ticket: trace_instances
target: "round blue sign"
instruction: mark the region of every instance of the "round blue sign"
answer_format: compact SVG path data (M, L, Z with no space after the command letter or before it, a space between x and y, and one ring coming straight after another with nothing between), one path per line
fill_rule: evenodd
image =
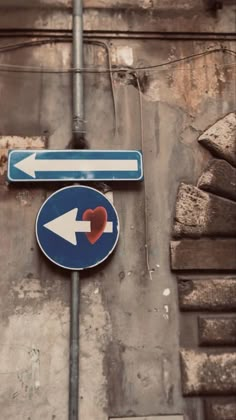
M119 235L119 221L117 213L114 207L111 203L103 194L92 188L83 186L71 186L60 189L49 197L43 204L38 213L36 221L36 235L39 246L46 257L58 266L71 270L81 270L93 267L104 261L113 251L117 243Z

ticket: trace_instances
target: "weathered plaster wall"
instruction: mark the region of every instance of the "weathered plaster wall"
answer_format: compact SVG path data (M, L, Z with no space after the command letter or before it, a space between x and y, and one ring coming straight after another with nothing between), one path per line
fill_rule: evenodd
M132 0L111 1L107 0L85 0L84 23L84 27L85 31L92 32L96 31L103 32L139 32L156 33L161 32L200 33L235 33L235 2L232 0L224 0L224 8L215 12L207 9L206 4L208 0L182 0L177 2L173 0L139 0L137 3ZM71 10L72 0L57 0L53 1L45 0L18 0L1 0L0 5L1 10L0 19L0 27L2 30L12 28L33 28L39 30L70 30L72 25ZM15 5L17 8L17 15L14 9Z
M141 185L113 185L114 202L119 214L121 226L121 238L114 256L104 265L83 275L81 295L80 412L81 420L106 420L110 417L150 416L161 414L180 414L184 412L179 369L179 327L175 276L171 274L169 262L169 242L176 191L180 180L194 183L208 160L208 153L199 147L196 140L201 131L235 108L235 86L233 57L218 52L187 63L181 63L170 68L141 74L140 82L141 92L126 78L114 77L114 104L109 76L89 74L85 75L87 138L91 148L136 148L144 150L145 180ZM34 236L34 222L36 214L46 195L58 188L52 185L47 188L7 186L3 181L0 187L0 263L1 267L0 284L1 307L0 312L0 372L2 378L0 392L1 414L5 420L63 420L67 419L68 377L69 292L69 274L53 267L38 251ZM5 136L47 136L49 148L64 148L71 137L71 80L69 74L37 74L0 72L0 135ZM217 46L218 42L189 41L121 40L109 41L112 63L132 66L156 64ZM0 63L66 68L71 65L71 50L68 42L27 48L0 54ZM88 44L85 48L86 66L107 66L107 57L103 47ZM39 27L32 14L27 14L23 25L32 28ZM52 28L57 24L57 17L53 20L44 12L41 19ZM15 39L1 38L1 45L22 41L23 37ZM17 15L4 26L16 26ZM233 49L233 43L225 42L225 46ZM201 412L197 410L196 419L201 420ZM62 13L63 28L67 17ZM141 133L141 115L143 124L143 141ZM24 143L19 138L19 148Z

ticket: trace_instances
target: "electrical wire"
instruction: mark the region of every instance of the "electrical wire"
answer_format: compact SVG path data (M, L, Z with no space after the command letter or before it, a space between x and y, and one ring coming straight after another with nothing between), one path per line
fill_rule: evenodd
M115 96L114 86L113 79L113 75L111 71L110 72L109 74L111 87L113 105L114 113L114 118L115 122L114 127L114 140L116 139L117 135L117 110ZM110 55L110 51L109 47L106 42L102 41L92 40L86 40L87 44L89 44L101 46L106 49L108 64L109 70L113 69L112 68L111 58Z
M74 68L60 69L55 69L42 67L26 66L7 64L0 64L0 71L4 72L12 72L35 73L62 74L79 72L95 74L107 74L125 72L127 73L135 71L135 72L144 71L144 70L149 71L155 70L185 61L194 59L208 55L212 53L219 52L227 53L236 56L236 51L226 48L220 48L216 48L187 56L157 64L148 66L132 67L105 68L84 68L78 69ZM222 66L224 67L234 65L236 64L236 63L227 63Z
M33 46L39 46L52 43L56 43L71 42L72 38L63 36L64 37L54 37L35 39L34 38L29 41L25 41L11 44L7 44L2 46L0 46L0 52L5 52L12 51L18 49L25 48Z
M19 65L5 64L0 64L0 72L16 73L47 74L72 74L77 72L91 74L128 73L132 74L134 70L138 73L141 69L136 67L111 69L111 71L105 69L101 69L103 70L87 68L79 69L74 68L62 70L58 69L48 69L44 67L23 66ZM216 63L213 65L204 65L200 67L194 67L194 70L201 70L207 68L212 68L216 66L216 64L218 68L223 68L232 67L236 66L236 62L228 63L220 64ZM166 70L167 64L172 64L171 61L164 65L158 66L149 70L146 70L146 72L154 73ZM177 69L178 71L182 70L186 71L188 67L181 67Z
M148 212L147 201L146 186L144 182L144 210L145 218L144 216L145 226L145 252L146 266L149 278L152 282L152 276L153 270L152 270L150 265L148 235L148 221L147 216ZM139 78L137 74L138 73L133 73L133 75L136 81L138 90L139 100L140 123L141 143L141 149L143 152L144 148L144 124L143 111L142 92Z
M147 199L146 188L146 184L145 182L143 187L144 191L144 208L145 236L145 251L146 267L149 278L152 282L153 279L152 274L155 271L151 268L150 264L149 245L148 224L148 210ZM140 122L141 142L141 149L144 153L144 126L143 107L142 92L139 78L137 74L138 73L133 73L134 77L135 77L138 89L139 101ZM145 171L145 166L144 169Z

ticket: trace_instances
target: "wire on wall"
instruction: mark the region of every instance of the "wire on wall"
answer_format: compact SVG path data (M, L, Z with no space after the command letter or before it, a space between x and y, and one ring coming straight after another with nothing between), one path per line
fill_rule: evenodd
M106 42L102 41L92 40L88 40L84 41L88 44L90 44L97 45L102 47L106 50L108 65L109 70L110 70L109 74L110 80L111 89L113 106L114 112L114 139L116 138L117 134L117 110L115 96L114 86L112 70L112 66L109 47Z
M153 271L150 266L149 257L148 233L148 220L147 211L148 213L147 202L146 186L145 182L143 186L144 192L144 210L145 218L144 216L145 226L145 250L146 266L150 281L151 279L152 281L152 275ZM144 148L144 125L143 110L142 93L139 78L137 74L138 73L133 73L133 75L137 84L139 99L140 121L141 144L141 149L143 152Z
M79 69L73 68L69 68L65 69L40 67L20 65L4 64L0 64L0 71L11 72L37 73L60 74L73 73L78 72L99 74L125 72L127 73L135 71L137 72L142 71L154 71L158 69L182 62L199 58L213 53L220 52L232 55L236 57L236 51L227 48L221 47L207 50L201 52L171 60L158 64L146 66L134 67L119 67L113 68L109 66L108 68L90 67L86 67ZM16 49L16 45L11 45L0 47L0 53ZM31 41L31 45L39 45L46 42L46 40L40 40L36 41ZM232 66L236 65L236 61L232 63L226 63L221 66L223 67ZM29 46L28 40L26 43L21 43L25 46ZM54 42L51 38L47 43ZM33 44L33 42L37 42L37 44ZM205 66L201 68L209 67L205 65Z

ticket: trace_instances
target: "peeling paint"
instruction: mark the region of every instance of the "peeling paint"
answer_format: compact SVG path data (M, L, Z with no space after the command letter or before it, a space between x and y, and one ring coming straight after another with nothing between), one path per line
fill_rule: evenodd
M172 379L173 381L172 374L172 368L170 360L166 357L164 355L163 360L163 365L162 363L163 372L163 382L165 397L168 403L168 404L172 405L173 403L173 388Z
M19 191L16 195L16 198L18 202L19 202L21 206L24 206L31 205L31 196L29 192L30 191L24 190L23 191Z
M5 174L7 170L8 152L9 150L18 148L19 149L40 149L45 148L46 142L46 138L44 137L30 137L8 136L0 136L0 176L4 175Z
M163 292L163 296L167 297L167 296L171 295L169 294L171 293L169 288L165 289Z
M104 362L105 352L107 345L111 339L112 330L110 317L108 313L104 308L101 296L101 285L98 281L88 283L83 285L81 298L82 312L81 316L80 361L80 418L89 419L104 420L107 416L108 399L107 392L107 378L104 372Z
M160 93L162 82L159 80L155 80L151 81L145 93L145 99L149 100L153 102L156 102L161 100L161 93Z
M46 55L47 59L47 68L55 68L55 63L57 60L58 49L60 49L60 62L59 66L62 70L71 66L71 48L70 44L64 44L62 49L60 44L56 44L52 43L50 44L46 44L33 49L32 52L32 59L31 57L32 62L43 62Z
M48 292L46 287L42 288L41 284L39 279L35 278L27 277L29 278L24 278L20 281L12 288L11 293L17 297L19 299L39 299L43 296L46 296Z
M195 61L187 62L168 67L168 70L161 69L157 71L156 75L149 74L147 82L143 93L146 100L153 102L164 101L172 104L175 99L175 104L190 113L197 112L200 108L205 100L215 99L222 94L223 90L227 88L227 83L235 81L235 76L233 70L229 65L227 68L222 67L222 52L216 52L203 57L201 57ZM176 51L174 55L170 56L170 59L177 59L180 53Z
M23 136L25 137L15 136L0 136L0 151L1 149L5 150L9 150L17 148L22 149L41 149L45 148L46 138L44 137L39 137L35 136L31 137Z
M169 320L169 305L164 305L164 311L163 318L167 320Z
M67 372L67 362L64 355L68 353L69 325L69 311L61 306L59 302L51 302L45 304L39 313L27 312L23 314L12 315L6 328L1 325L1 337L0 354L1 370L0 374L1 378L0 401L5 401L1 406L1 414L2 418L7 419L22 420L22 403L24 403L24 414L29 417L34 417L35 413L35 404L37 404L37 415L44 418L48 418L53 415L66 417L67 409L67 396L64 392L66 388L68 379ZM67 326L66 336L61 329L61 322L62 318L66 322ZM14 404L11 403L14 398Z
M133 50L131 47L127 46L113 46L111 50L111 55L112 63L118 65L123 66L121 65L132 66L134 61L133 54Z
M113 204L114 202L114 198L113 191L109 191L105 193L106 198Z

